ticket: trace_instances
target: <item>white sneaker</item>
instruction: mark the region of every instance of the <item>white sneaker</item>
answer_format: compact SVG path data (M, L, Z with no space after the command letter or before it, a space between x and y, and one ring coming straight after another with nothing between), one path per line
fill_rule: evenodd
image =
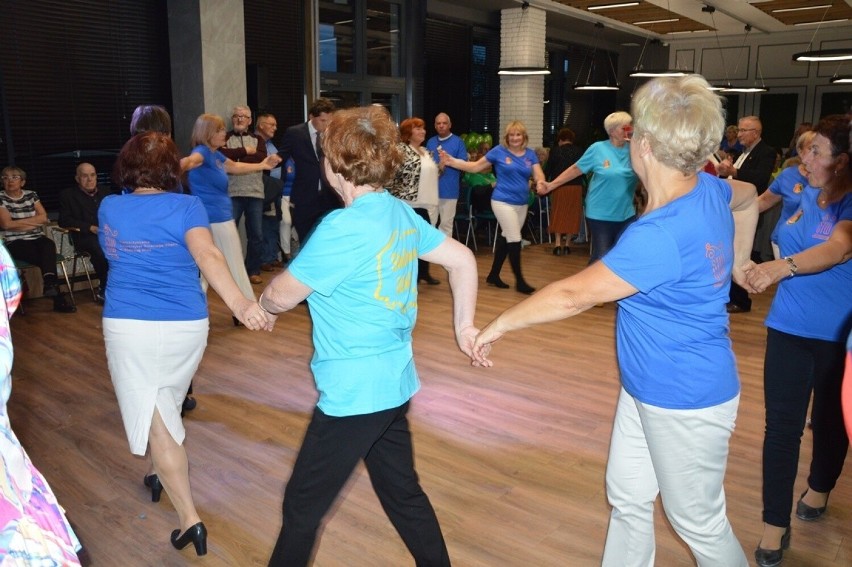
M521 243L521 247L523 248L528 246L532 243L531 242L525 239L522 239Z

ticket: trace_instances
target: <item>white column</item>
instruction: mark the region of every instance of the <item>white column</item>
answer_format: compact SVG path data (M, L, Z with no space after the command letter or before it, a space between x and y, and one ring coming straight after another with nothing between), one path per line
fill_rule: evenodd
M505 9L501 11L501 68L518 67L545 67L546 55L546 11L534 7ZM526 126L529 137L529 147L536 148L542 146L543 130L543 112L544 76L540 75L517 76L513 75L501 75L500 120L500 129L499 138L502 139L507 124L513 120L519 120Z

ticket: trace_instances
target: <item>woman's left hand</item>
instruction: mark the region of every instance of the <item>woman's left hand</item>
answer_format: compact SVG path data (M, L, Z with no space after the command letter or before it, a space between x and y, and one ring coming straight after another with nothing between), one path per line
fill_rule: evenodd
M746 274L746 286L743 286L749 291L755 293L760 293L764 291L773 284L778 282L786 277L790 276L790 270L785 260L775 260L754 265Z
M474 366L480 366L489 367L493 366L493 362L488 358L493 343L503 337L503 333L494 329L494 321L487 326L477 335L472 349L473 355L473 362Z

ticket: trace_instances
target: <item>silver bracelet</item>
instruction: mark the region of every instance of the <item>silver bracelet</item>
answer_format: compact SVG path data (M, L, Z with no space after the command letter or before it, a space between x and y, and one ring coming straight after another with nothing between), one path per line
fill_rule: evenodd
M787 263L790 273L789 277L792 277L796 275L798 269L797 265L791 256L787 256L783 258Z

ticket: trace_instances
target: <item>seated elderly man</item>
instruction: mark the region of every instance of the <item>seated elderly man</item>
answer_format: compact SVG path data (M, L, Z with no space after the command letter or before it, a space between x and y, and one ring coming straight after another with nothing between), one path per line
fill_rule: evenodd
M82 163L77 166L75 179L78 186L65 189L60 195L59 226L70 230L73 244L78 252L89 254L91 262L100 283L97 296L98 303L104 303L107 280L108 263L98 242L98 209L101 202L110 192L108 188L97 184L97 175L95 167L88 163Z
M43 277L44 293L45 297L54 297L54 311L66 313L76 312L76 307L68 302L65 295L59 293L56 272L56 250L54 242L45 236L43 228L48 222L47 214L35 192L23 189L26 182L26 173L18 167L10 166L3 169L0 175L4 189L0 194L0 226L3 230L3 237L7 250L14 259L27 262L40 268Z

